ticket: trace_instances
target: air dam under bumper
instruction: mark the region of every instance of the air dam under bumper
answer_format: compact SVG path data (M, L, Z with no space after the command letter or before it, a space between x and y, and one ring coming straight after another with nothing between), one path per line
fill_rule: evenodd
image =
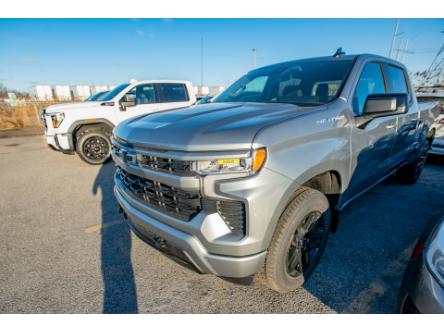
M120 192L116 185L114 188L115 195L120 205L128 217L128 222L132 229L143 238L150 238L154 235L166 241L167 243L183 253L190 263L200 272L213 274L219 276L237 278L247 277L256 273L261 269L266 257L266 251L254 255L238 257L217 255L209 253L198 239L189 234L158 221L136 209L128 202Z

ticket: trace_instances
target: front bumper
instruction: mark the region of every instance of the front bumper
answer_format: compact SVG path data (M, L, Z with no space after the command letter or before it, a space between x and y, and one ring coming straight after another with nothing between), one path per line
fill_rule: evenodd
M114 190L116 198L127 216L129 217L128 222L130 226L135 232L138 235L149 244L160 250L165 249L167 253L171 252L171 248L180 253L184 260L192 264L196 269L202 273L208 273L225 277L239 278L249 276L259 271L264 263L266 255L266 251L261 252L253 255L239 257L218 255L209 253L200 241L192 235L157 220L142 212L147 207L141 207L140 203L134 200L127 194L116 186Z
M444 290L438 283L428 270L422 259L421 262L417 265L415 269L411 269L409 274L405 276L402 292L403 309L409 298L416 308L420 313L433 314L444 314Z
M47 144L53 148L54 149L61 152L69 154L73 154L74 150L71 143L69 139L69 135L65 134L56 134L50 135L46 134L45 136L46 138Z
M113 147L112 157L117 166L126 173L179 190L201 195L202 209L185 222L164 209L161 202L159 207L151 205L136 195L133 188L127 184L116 173L115 180L115 194L121 207L129 218L129 224L142 239L161 238L181 252L199 271L227 277L244 277L259 272L265 259L266 253L278 220L286 204L286 198L294 181L265 167L255 176L212 175L202 176L189 174L181 176L174 172L163 172L145 167L136 157L142 155L150 155L180 161L207 160L224 153L198 152L158 151L125 145L113 139ZM203 207L203 199L213 200L239 202L245 206L245 226L243 235L237 234L231 230L221 214Z

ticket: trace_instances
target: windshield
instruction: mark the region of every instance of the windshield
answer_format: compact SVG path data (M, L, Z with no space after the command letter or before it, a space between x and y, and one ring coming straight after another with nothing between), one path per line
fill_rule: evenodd
M103 91L105 92L99 92L87 98L85 101L94 101L99 100L97 99L107 93L109 92L107 91Z
M103 95L96 99L96 101L107 101L111 100L129 85L128 83L124 83L126 84L122 84L116 87L112 90Z
M300 105L304 106L325 104L335 99L339 94L343 84L353 64L352 60L333 59L331 60L307 61L296 61L275 65L252 71L241 78L229 87L221 94L213 100L214 103L227 102L249 102L272 103L284 103Z

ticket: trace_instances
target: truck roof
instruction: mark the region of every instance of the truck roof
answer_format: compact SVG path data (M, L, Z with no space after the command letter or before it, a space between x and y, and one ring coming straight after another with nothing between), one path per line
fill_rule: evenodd
M378 60L391 63L404 68L403 64L393 59L386 57L374 54L355 54L353 55L343 55L335 57L336 56L328 56L308 58L298 59L283 62L269 65L255 69L251 71L260 70L269 68L281 66L287 64L289 65L293 63L300 62L309 62L324 61L329 60L333 61L350 60L354 61L360 58L375 58Z
M183 80L135 80L127 83L131 85L136 83L138 84L145 83L181 83L185 84L187 83L191 83L191 81Z

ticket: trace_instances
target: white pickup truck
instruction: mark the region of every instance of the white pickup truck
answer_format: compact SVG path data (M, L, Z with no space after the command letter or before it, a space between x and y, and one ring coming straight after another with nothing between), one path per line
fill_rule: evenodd
M47 143L55 150L70 154L77 153L84 161L90 164L101 164L107 161L111 154L111 138L113 128L122 121L133 117L165 110L186 107L196 102L196 96L191 82L187 81L163 80L137 81L121 84L95 101L52 105L43 110L41 115L44 126Z

